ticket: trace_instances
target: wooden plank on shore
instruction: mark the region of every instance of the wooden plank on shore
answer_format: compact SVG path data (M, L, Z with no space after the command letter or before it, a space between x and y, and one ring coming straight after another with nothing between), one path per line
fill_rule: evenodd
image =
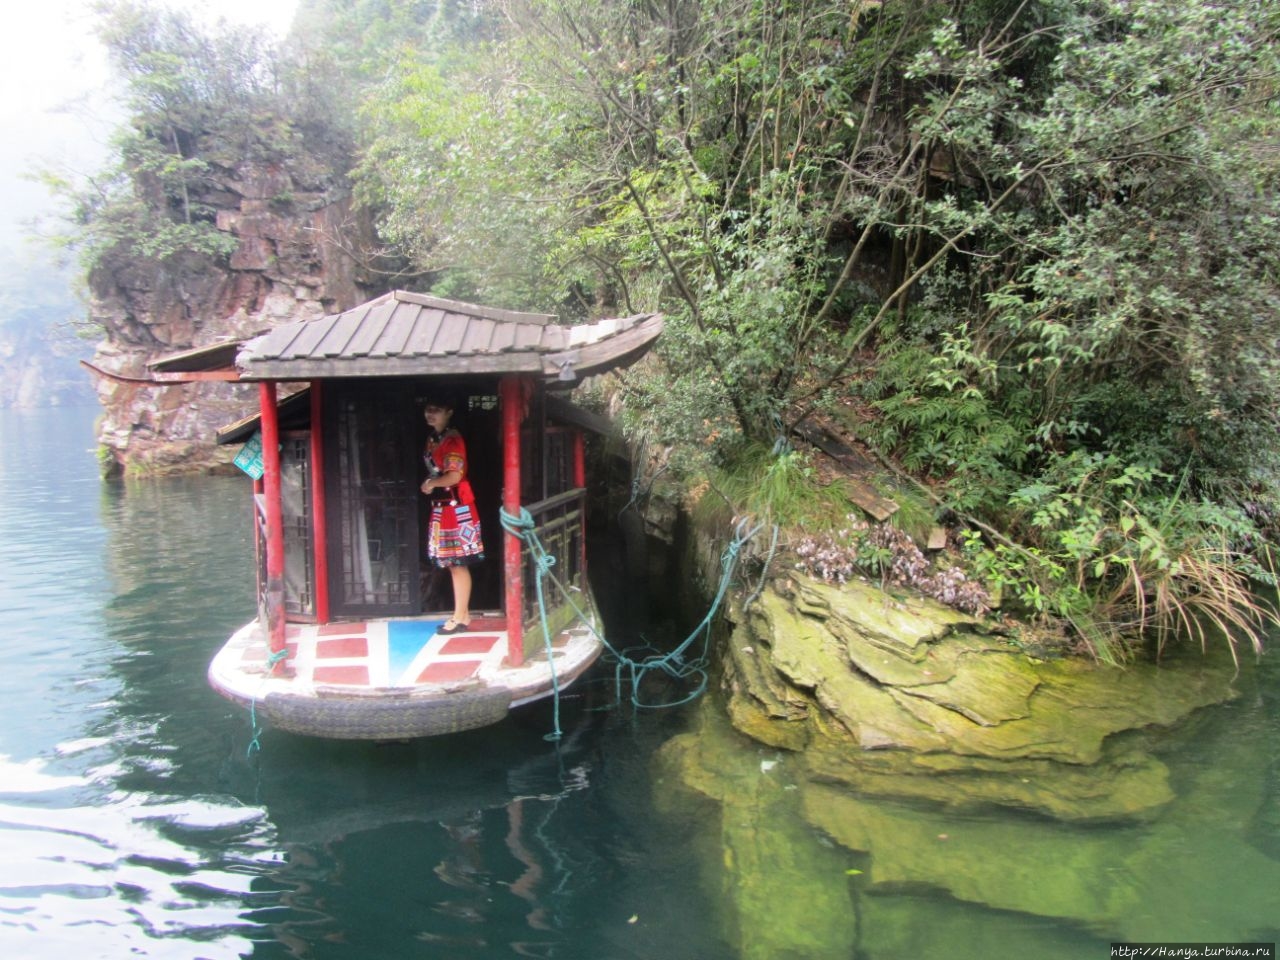
M865 512L878 521L884 522L899 509L899 505L892 500L884 497L870 484L856 477L849 477L847 481L851 499Z
M878 521L884 521L898 511L899 505L892 500L883 496L869 483L860 476L865 473L877 472L875 465L865 457L826 431L809 424L801 424L794 430L797 434L853 473L848 479L851 499L865 512Z

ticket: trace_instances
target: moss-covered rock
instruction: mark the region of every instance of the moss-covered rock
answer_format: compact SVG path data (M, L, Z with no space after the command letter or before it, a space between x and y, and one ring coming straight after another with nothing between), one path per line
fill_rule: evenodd
M1280 914L1280 864L1253 849L1232 826L1239 814L1258 805L1256 791L1207 779L1190 785L1187 795L1162 818L1143 825L1096 827L1021 817L958 817L951 811L875 801L838 787L809 780L801 784L803 816L842 846L868 855L864 887L867 892L930 889L958 900L1000 910L1073 921L1105 938L1133 941L1212 939L1214 929L1262 930ZM1203 904L1207 891L1233 890L1229 898L1215 897L1210 927ZM1204 810L1215 810L1223 817L1222 829L1203 829ZM1236 875L1264 879L1241 885Z
M767 589L734 629L726 662L729 716L738 729L764 744L804 752L809 770L878 795L931 799L950 807L1015 806L1066 819L1141 817L1171 800L1165 766L1136 743L1117 743L1127 731L1174 724L1197 709L1233 697L1231 666L1205 660L1171 669L1138 663L1123 669L1077 660L1038 660L981 621L924 598L896 598L863 582L838 587L795 577L787 590Z
M803 789L803 816L848 849L869 853L868 883L873 888L899 889L912 886L944 890L955 899L1031 914L1080 920L1103 930L1134 909L1138 893L1129 886L1110 883L1110 874L1137 848L1139 837L1068 828L1046 830L1035 821L960 819L936 812L869 802L845 790L812 782ZM1017 850L1018 856L992 854Z
M1088 767L1045 760L1003 761L943 754L921 754L908 751L882 751L858 757L823 744L805 752L802 759L812 778L845 784L867 796L914 799L931 802L949 810L977 812L996 806L1021 808L1065 820L1146 818L1174 798L1166 764L1139 749L1115 750L1115 755Z
M989 625L924 600L892 597L863 583L841 588L798 579L762 591L722 645L725 701L702 700L696 729L664 747L657 793L687 822L705 823L707 883L722 905L722 929L743 957L825 958L830 956L1027 955L1067 959L1119 940L1137 942L1235 938L1266 940L1280 911L1280 868L1245 830L1263 803L1260 785L1238 773L1258 761L1249 743L1213 746L1213 763L1188 763L1183 750L1215 716L1199 709L1234 697L1234 666L1225 658L1191 656L1163 667L1143 663L1120 669L1072 659L1044 660Z

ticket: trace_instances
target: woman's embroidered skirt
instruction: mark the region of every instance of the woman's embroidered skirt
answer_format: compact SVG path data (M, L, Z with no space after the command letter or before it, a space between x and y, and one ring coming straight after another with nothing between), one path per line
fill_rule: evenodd
M473 507L465 504L454 504L447 501L436 501L432 505L428 536L428 556L440 567L471 565L483 561L484 555L480 524Z

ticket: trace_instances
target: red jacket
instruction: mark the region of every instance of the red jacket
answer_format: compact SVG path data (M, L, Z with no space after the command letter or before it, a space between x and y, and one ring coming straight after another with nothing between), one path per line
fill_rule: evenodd
M442 473L457 471L462 474L462 479L456 486L450 489L453 498L461 505L474 506L475 500L471 485L467 477L467 461L465 443L460 433L450 428L434 445L428 443L427 452Z

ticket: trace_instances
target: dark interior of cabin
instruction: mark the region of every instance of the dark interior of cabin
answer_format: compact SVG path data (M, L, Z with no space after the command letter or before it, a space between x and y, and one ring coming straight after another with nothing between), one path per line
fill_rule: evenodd
M419 487L427 475L423 456L428 430L421 411L429 397L454 408L451 425L462 433L467 446L468 476L477 500L487 559L473 568L472 610L501 610L501 525L502 452L500 414L495 384L477 382L327 381L324 396L326 490L331 614L335 617L366 616L407 616L453 609L449 572L435 568L426 557L426 534L430 511Z

